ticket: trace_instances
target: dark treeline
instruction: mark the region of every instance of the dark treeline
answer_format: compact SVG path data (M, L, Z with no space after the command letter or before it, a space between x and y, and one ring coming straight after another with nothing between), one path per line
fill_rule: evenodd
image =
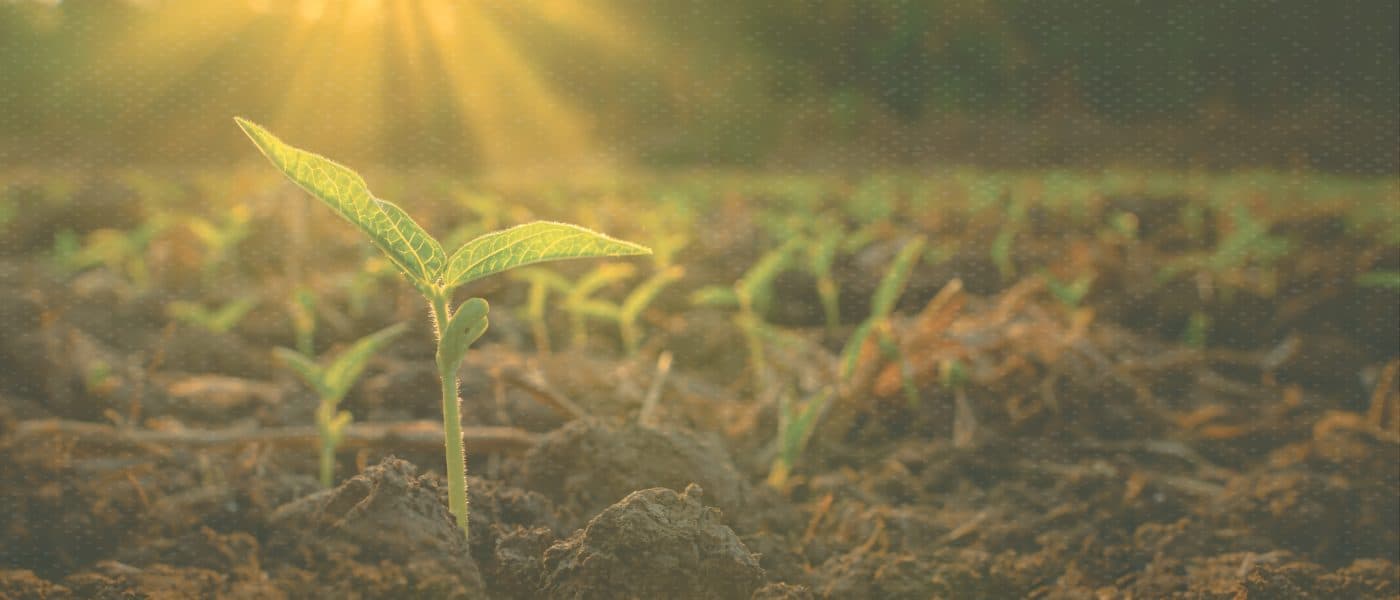
M521 3L470 2L465 18L489 20L551 95L587 120L587 133L601 151L628 158L672 163L757 161L790 150L794 140L818 134L826 144L856 146L892 131L920 131L953 118L1038 123L1073 117L1111 128L1173 122L1186 129L1205 119L1307 124L1294 129L1331 131L1335 122L1379 134L1358 142L1344 130L1332 132L1357 155L1396 139L1400 5L1392 0L1236 0L1220 3L1185 1L897 0L557 0L565 17ZM346 131L345 122L313 123L329 113L375 123L350 139L360 154L386 160L473 165L477 132L462 114L462 94L495 94L509 107L519 90L467 90L441 62L461 59L470 67L471 39L452 52L424 52L433 15L417 0L382 0L381 60L361 65L335 47L356 42L329 38L317 65L306 66L305 47L287 43L306 28L295 3L208 3L208 14L192 13L188 2L0 1L0 163L77 159L101 162L221 162L243 151L241 141L230 135L230 114L278 115L295 92L319 99L315 114L304 115L300 140L313 147ZM548 122L523 113L516 124L522 138L550 135ZM354 2L326 0L321 23L345 16ZM586 14L612 27L594 31L573 25L568 14Z

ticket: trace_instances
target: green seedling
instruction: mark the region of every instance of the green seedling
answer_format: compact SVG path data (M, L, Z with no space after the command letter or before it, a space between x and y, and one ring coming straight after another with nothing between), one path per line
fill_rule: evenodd
M403 324L397 324L359 339L345 350L319 363L309 354L286 348L276 348L273 353L294 371L317 395L319 400L315 415L316 428L320 439L319 478L323 486L330 487L333 482L336 451L352 418L351 412L338 410L339 405L362 373L370 358L386 344L407 329Z
M839 299L840 287L832 272L835 260L845 234L838 225L825 228L817 234L807 247L808 266L815 278L819 297L822 306L828 333L834 333L840 325Z
M451 191L451 196L464 208L476 215L477 219L470 223L457 228L442 240L445 244L457 246L479 235L500 229L507 216L499 198L492 195L458 189Z
M629 355L634 355L639 348L641 336L638 321L641 315L660 293L664 288L684 277L684 268L673 264L655 273L630 293L623 301L618 312L617 322L624 347Z
M853 333L844 346L841 357L840 380L850 382L857 370L863 349L871 337L875 336L878 348L884 357L900 365L904 390L909 403L916 404L919 400L917 388L913 379L912 369L903 355L893 335L890 317L926 244L926 238L919 236L902 247L883 276L872 299L871 314Z
M525 265L564 259L649 254L649 249L570 224L536 221L473 238L448 256L439 242L396 205L373 197L362 178L352 170L326 158L289 146L256 124L240 118L236 122L260 150L284 175L360 229L427 301L436 334L436 367L441 382L449 508L466 537L468 530L465 454L463 444L456 374L471 344L486 332L488 304L483 298L469 298L455 310L448 310L454 290L472 281Z
M199 217L191 217L186 223L186 227L199 239L205 250L205 257L201 265L202 275L207 285L217 269L228 261L237 245L249 236L251 215L246 205L236 205L216 220Z
M578 304L575 308L580 314L616 323L627 355L635 355L639 348L641 335L638 321L642 313L665 287L680 279L684 273L684 268L676 264L657 272L635 288L620 304L599 300L587 300Z
M1016 239L1021 229L1026 216L1027 208L1024 202L1012 202L1008 208L1006 216L991 245L990 255L999 272L1003 281L1008 281L1016 276L1014 249Z
M105 360L98 358L87 364L83 374L83 382L84 390L90 395L102 397L110 393L116 386L116 375L112 366Z
M209 332L222 334L230 331L259 303L254 298L243 297L231 301L218 308L210 309L198 303L183 301L172 302L167 309L168 315L172 318L185 323L196 326Z
M1272 296L1276 286L1277 262L1288 254L1292 247L1288 239L1270 233L1266 223L1254 217L1248 208L1242 205L1233 205L1231 216L1232 228L1219 242L1214 249L1206 253L1194 253L1173 261L1157 272L1157 283L1164 283L1182 275L1195 275L1199 281L1210 284L1209 290L1218 288L1222 299L1228 302L1234 289L1247 289L1264 296Z
M380 255L372 255L365 259L362 267L347 279L342 279L339 284L347 293L347 306L350 315L355 318L360 318L364 316L374 294L379 288L382 281L396 276L396 270L387 259Z
M587 343L587 318L597 310L592 305L594 301L591 295L606 287L632 277L635 273L635 266L628 263L602 263L570 285L563 302L563 308L569 314L573 348L584 348Z
M546 307L549 293L567 293L572 284L565 278L550 270L532 267L511 271L510 276L514 279L525 282L528 286L524 320L530 325L536 350L544 355L551 352L551 343L546 318Z
M789 267L796 253L805 242L799 237L793 237L761 257L732 287L710 286L701 289L694 293L691 299L693 304L738 308L732 320L744 335L756 388L761 389L767 371L764 353L764 340L773 334L764 319L771 298L774 279Z
M316 316L316 297L309 287L299 285L293 293L288 306L289 315L293 329L297 352L310 356L314 354L315 336L317 321Z
M653 261L657 268L664 271L675 264L674 257L690 243L690 236L683 232L658 234L654 239L653 248L655 253Z
M789 393L783 393L779 398L778 453L770 467L767 483L772 487L780 490L786 487L787 481L792 470L814 431L820 416L825 410L832 396L832 388L824 387L815 395L799 405L793 402Z
M1070 309L1078 308L1091 289L1093 283L1096 278L1093 273L1082 274L1070 281L1063 281L1056 277L1046 269L1041 268L1041 275L1045 281L1048 289L1051 293L1061 304Z
M68 273L75 273L96 267L103 267L115 274L122 276L134 289L145 290L149 282L149 271L146 261L147 250L153 239L169 225L169 219L161 214L148 219L140 225L130 230L122 230L107 228L90 231L80 243L77 235L70 230L64 230L55 235L53 255L54 264L61 270Z

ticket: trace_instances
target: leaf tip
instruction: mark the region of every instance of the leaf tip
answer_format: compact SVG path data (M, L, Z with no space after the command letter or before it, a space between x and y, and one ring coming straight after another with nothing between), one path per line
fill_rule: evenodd
M240 116L234 116L235 123L246 133L251 135L254 130L262 129L257 124L247 119Z
M244 133L265 155L269 153L268 144L268 139L277 140L266 129L254 122L239 116L234 117L235 122Z

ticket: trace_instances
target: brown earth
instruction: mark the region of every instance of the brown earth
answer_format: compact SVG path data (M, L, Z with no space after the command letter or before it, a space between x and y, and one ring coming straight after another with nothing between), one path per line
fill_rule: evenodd
M439 448L401 436L370 440L340 452L338 487L319 489L311 447L254 433L311 423L312 399L270 360L265 347L289 343L259 312L230 334L212 337L162 322L158 295L118 293L118 284L98 278L60 280L23 254L0 267L0 598L1019 598L1398 598L1400 591L1400 372L1395 295L1345 284L1350 270L1393 267L1400 255L1357 240L1317 242L1318 253L1283 267L1278 294L1207 304L1219 341L1201 350L1176 343L1194 305L1179 288L1143 288L1133 270L1170 249L1174 224L1145 211L1140 222L1158 241L1144 250L1101 245L1088 250L1099 277L1081 307L1064 306L1033 275L1004 283L982 254L966 252L917 272L895 327L918 376L920 401L907 402L886 363L866 361L863 384L832 407L784 490L765 485L776 424L775 401L749 390L742 341L718 311L678 309L649 321L653 336L639 358L619 357L615 338L599 330L592 346L539 356L526 348L527 327L504 311L462 372L467 426L515 426L518 437L470 446L471 540L463 540L446 509ZM436 399L421 322L376 361L345 405L363 425L436 417ZM798 335L772 354L774 371L809 392L841 338L821 333L811 280L795 274L779 286L774 317ZM1036 248L1066 248L1079 234L1052 222L1020 244L1019 272L1035 273ZM876 281L855 257L840 267L852 323ZM656 409L642 424L636 417L657 374L659 348L676 355ZM958 309L942 322L927 302L957 277L965 285ZM690 271L699 279L732 280L723 256L700 254ZM965 386L943 386L932 367L950 355L968 366ZM578 418L541 399L553 394L568 398L589 416ZM221 443L193 443L181 433L224 431ZM394 318L397 295L381 296L379 319ZM753 253L731 243L727 256Z

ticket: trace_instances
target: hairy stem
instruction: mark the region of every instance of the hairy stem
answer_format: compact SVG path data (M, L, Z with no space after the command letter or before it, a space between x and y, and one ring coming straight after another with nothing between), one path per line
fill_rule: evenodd
M446 476L448 487L449 510L466 536L468 535L468 508L465 453L463 442L458 399L456 365L444 365L439 362L439 376L442 386L442 401L446 455ZM449 321L451 315L448 311L446 297L436 295L432 300L433 319L438 336L438 355L444 353L442 331Z

